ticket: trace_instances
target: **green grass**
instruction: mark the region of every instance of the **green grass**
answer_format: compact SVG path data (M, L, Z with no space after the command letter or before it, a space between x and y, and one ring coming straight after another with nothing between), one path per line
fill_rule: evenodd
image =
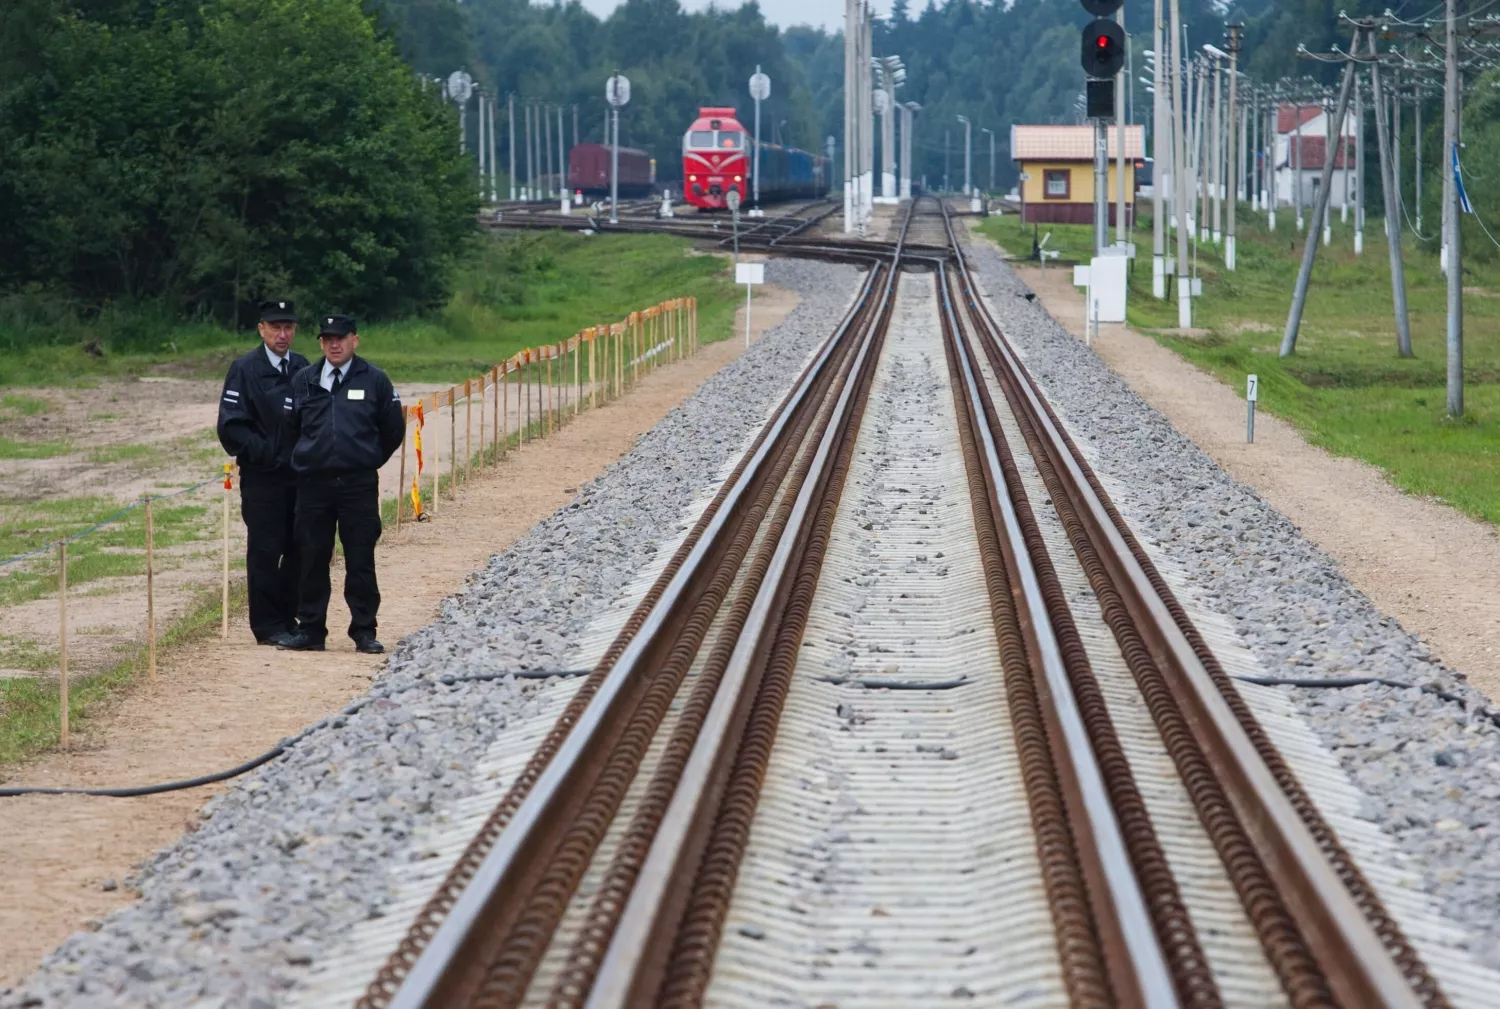
M26 416L34 416L38 414L47 412L50 407L50 402L44 398L19 394L6 394L0 400L0 407L17 412Z
M59 658L57 649L45 650L34 640L17 636L0 636L0 667L40 672L56 669Z
M725 257L688 256L689 240L667 235L593 235L561 232L506 232L484 242L455 278L454 295L446 307L425 317L362 324L360 353L400 381L449 382L475 376L522 348L556 342L587 326L619 321L629 312L673 297L697 296L702 342L727 337L737 300ZM55 304L19 294L0 301L0 385L87 385L93 377L157 374L220 379L230 360L254 346L257 338L248 326L238 334L208 322L181 322L163 317L151 306L113 306L93 320L81 321ZM313 360L320 356L312 326L301 327L293 347Z
M1363 257L1352 254L1352 225L1333 220L1334 245L1319 249L1295 354L1283 359L1277 353L1304 244L1289 213L1279 213L1276 233L1241 205L1236 272L1225 271L1217 246L1202 244L1197 254L1205 295L1195 301L1194 323L1206 336L1176 334L1176 298L1160 302L1151 296L1149 220L1133 236L1142 255L1132 266L1129 307L1130 323L1243 394L1247 373L1259 375L1259 407L1291 421L1309 441L1337 454L1361 459L1384 469L1399 488L1446 501L1473 517L1500 524L1500 296L1500 271L1483 264L1465 265L1465 415L1455 422L1446 415L1446 285L1434 257L1407 241L1403 247L1414 357L1403 359L1397 353L1387 251L1379 218L1368 218ZM986 220L981 229L1015 256L1030 252L1032 230L1009 216ZM1084 225L1040 225L1064 258L1086 259L1092 230Z
M72 448L67 442L55 441L39 442L23 441L0 437L0 460L29 460L50 458L68 453Z
M90 463L100 464L146 460L161 455L158 445L122 444L96 448L89 451L86 457Z
M118 502L102 497L79 497L40 502L0 501L0 559L26 553L88 528L122 510ZM70 588L105 578L144 575L144 509L136 508L114 522L68 544L68 577ZM174 499L153 506L154 542L159 551L214 536L215 524L209 521L208 506L185 499ZM56 552L51 548L33 558L0 568L0 605L15 605L55 594L58 586Z
M0 766L26 759L58 745L60 702L57 680L51 677L0 678ZM129 647L129 654L105 672L71 681L69 696L70 726L75 732L87 726L89 717L99 711L101 705L138 680L146 671L147 659L145 645ZM216 588L201 591L182 618L165 629L158 643L158 662L163 651L216 632L222 619L219 593ZM230 603L231 613L244 608L244 585L241 581L231 591Z

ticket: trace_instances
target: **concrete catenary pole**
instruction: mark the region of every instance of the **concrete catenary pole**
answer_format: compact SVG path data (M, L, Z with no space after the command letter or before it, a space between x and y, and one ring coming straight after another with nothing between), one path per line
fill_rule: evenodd
M1188 244L1190 223L1187 214L1189 200L1184 129L1184 77L1180 55L1174 55L1171 74L1171 131L1173 138L1173 180L1175 193L1177 237L1176 278L1179 328L1186 330L1192 327L1191 287L1188 274L1189 262ZM1169 9L1172 31L1181 24L1180 0L1170 0ZM1180 47L1174 44L1172 48L1174 54L1180 54Z
M1446 0L1445 44L1444 141L1442 168L1445 181L1445 230L1447 251L1447 324L1446 333L1447 355L1447 413L1458 418L1464 413L1462 265L1460 215L1462 210L1457 183L1461 91L1462 82L1458 59L1458 0Z
M1213 198L1212 240L1219 245L1223 238L1223 210L1224 180L1223 163L1220 156L1224 125L1223 110L1223 60L1218 50L1212 48L1213 63L1212 70L1212 117L1209 165L1210 190Z
M1153 90L1153 187L1152 206L1153 228L1153 296L1159 300L1166 297L1166 229L1163 215L1164 205L1163 189L1174 173L1167 152L1172 132L1171 122L1166 112L1166 89L1164 77L1167 65L1167 55L1164 49L1163 16L1163 0L1153 0L1153 53L1152 68Z
M1364 120L1362 98L1362 90L1357 75L1354 86L1354 105L1355 115L1354 132L1356 164L1354 174L1354 182L1356 195L1355 214L1355 235L1354 250L1356 255L1362 255L1364 242L1366 173L1363 161L1363 126Z
M1126 142L1127 126L1125 92L1132 80L1122 68L1116 75L1115 100L1115 116L1117 145L1116 164L1116 241L1123 249L1128 243L1129 223L1127 219ZM1116 11L1117 24L1124 30L1124 6ZM1126 48L1129 53L1128 35Z
M995 137L994 133L991 129L981 127L981 133L988 135L989 141L989 174L987 191L993 194L995 186Z
M846 234L852 234L855 230L855 208L854 185L855 163L855 116L854 93L856 85L853 72L853 57L856 25L855 0L845 0L843 117L844 143L843 229Z
M1236 209L1241 189L1239 147L1237 140L1240 135L1237 129L1237 60L1240 49L1240 32L1243 26L1236 24L1228 26L1229 68L1229 101L1228 162L1233 173L1231 181L1233 187L1229 195L1225 253L1225 265L1227 270L1234 271L1236 267Z
M551 124L551 104L544 104L539 107L542 121L542 148L545 158L545 188L547 197L551 198L556 196L555 182L556 178L553 165L552 129Z
M491 203L498 203L498 172L496 156L495 125L495 102L492 97L489 107L489 144L490 186L489 198Z
M1280 357L1288 357L1294 352L1322 223L1326 214L1334 163L1332 158L1325 157L1313 215L1307 235L1304 253L1280 349ZM1348 108L1355 75L1353 60L1345 64L1335 116L1329 136L1340 135ZM1357 31L1354 42L1357 49L1358 37Z
M478 171L479 189L481 200L485 199L486 187L486 143L485 128L486 120L485 115L486 107L485 92L477 89L476 148L476 154Z
M509 200L514 203L518 197L516 181L516 139L514 105L515 94L510 92L507 96L507 117L509 137Z
M558 105L556 109L557 113L557 151L558 155L559 195L566 202L568 195L567 172L567 164L564 127L564 110L562 105Z
M961 114L955 118L964 125L964 186L963 191L966 198L972 195L971 174L971 123L969 119Z
M914 102L907 102L900 106L902 112L901 131L901 199L909 201L912 197L911 189L913 168L912 161L913 125L914 115L921 110L921 104Z
M1371 82L1372 102L1375 112L1376 128L1390 265L1392 292L1399 356L1408 358L1413 355L1408 315L1401 242L1402 233L1393 163L1390 153L1390 138L1386 120L1386 104L1383 99L1374 29L1367 35L1367 45L1371 60L1369 69Z
M532 143L534 114L534 102L530 99L526 99L524 105L525 159L526 163L525 182L523 188L522 199L528 201L535 199L535 165L534 148Z

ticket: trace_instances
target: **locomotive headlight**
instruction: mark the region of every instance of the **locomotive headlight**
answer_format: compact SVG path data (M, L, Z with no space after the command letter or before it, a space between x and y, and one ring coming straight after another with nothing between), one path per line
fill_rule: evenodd
M696 181L698 177L694 174L690 174L688 177L689 181Z
M742 177L739 175L735 175L733 180L737 183L742 181Z

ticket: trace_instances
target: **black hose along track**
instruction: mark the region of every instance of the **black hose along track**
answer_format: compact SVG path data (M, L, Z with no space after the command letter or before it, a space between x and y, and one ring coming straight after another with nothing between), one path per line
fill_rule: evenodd
M1134 557L1279 785L1422 1003L1429 1009L1445 1009L1449 1004L1437 982L1265 732L1086 462L1033 377L1001 352L1004 337L977 293L955 235L956 279L962 301L1058 513L1103 612L1193 802L1292 1005L1298 1009L1339 1006L1318 963L1236 813L1187 726L1186 717L1108 574L1059 473L1048 441L1037 432L1019 381L1030 387ZM1097 750L1103 737L1094 735ZM1344 1004L1340 1009L1365 1009Z

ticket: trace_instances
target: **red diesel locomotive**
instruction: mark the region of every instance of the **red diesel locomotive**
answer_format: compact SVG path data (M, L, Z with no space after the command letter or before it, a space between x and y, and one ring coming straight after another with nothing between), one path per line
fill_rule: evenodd
M748 205L756 192L751 180L755 168L752 136L737 119L735 108L705 106L684 137L684 200L705 211L725 209L727 194L734 189ZM762 203L801 198L815 198L827 192L827 159L796 149L761 143L759 155L759 195Z

